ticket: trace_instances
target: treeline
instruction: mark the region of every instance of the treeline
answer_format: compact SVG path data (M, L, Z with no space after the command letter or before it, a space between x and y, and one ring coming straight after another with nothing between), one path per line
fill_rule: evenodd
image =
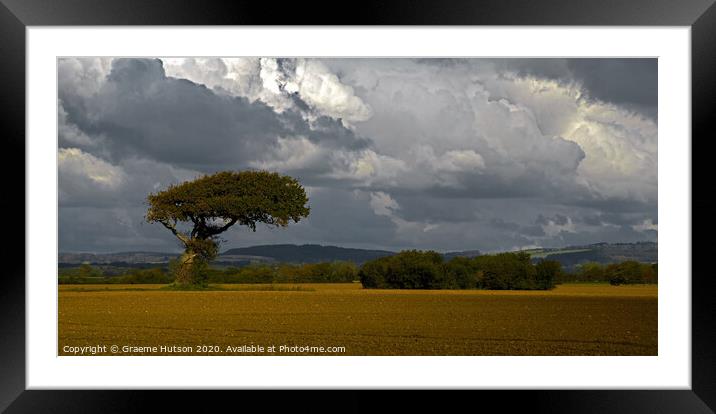
M167 284L172 282L174 278L166 268L137 269L133 269L126 273L121 275L109 275L104 273L98 268L88 264L84 264L78 267L70 269L66 269L58 275L58 284Z
M303 264L280 264L276 265L254 264L239 268L231 267L223 270L208 268L206 277L209 283L341 283L357 281L358 269L354 263L345 261L328 262Z
M658 283L658 265L629 261L611 264L583 263L571 272L565 272L558 261L544 259L533 264L528 253L521 252L479 256L471 258L456 257L446 262L438 252L411 250L367 262L359 268L352 262L339 261L310 264L252 264L242 267L230 267L223 269L208 267L201 270L207 283L342 283L360 280L364 288L438 289L547 290L562 282L607 282L614 285L646 283ZM120 275L107 275L96 267L86 264L73 268L62 268L57 281L61 284L168 284L174 281L172 262L166 267L157 267L149 269L131 269Z
M277 265L261 264L253 264L238 268L234 267L223 269L208 267L201 269L201 277L209 283L339 283L352 282L358 278L358 267L352 262L335 261L331 262L304 264L281 264ZM86 263L74 269L65 269L59 276L58 280L60 284L167 284L172 283L174 279L172 270L175 265L173 260L167 267L147 269L134 269L123 275L115 276L103 275L100 270Z
M545 290L553 288L562 271L561 263L550 260L543 260L533 265L529 254L522 252L478 256L473 258L457 257L445 262L439 252L410 250L387 257L377 259L364 263L359 272L359 277L364 288L431 289L472 289L515 290Z
M658 283L658 264L643 263L635 261L622 261L624 262L609 264L602 264L594 262L579 264L573 272L566 273L562 273L558 279L559 282L608 282L613 285L632 284L647 284Z

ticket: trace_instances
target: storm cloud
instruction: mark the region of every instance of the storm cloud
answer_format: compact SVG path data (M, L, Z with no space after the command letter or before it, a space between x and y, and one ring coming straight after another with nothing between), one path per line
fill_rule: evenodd
M203 174L223 170L266 169L293 175L308 188L311 217L285 230L260 229L255 233L240 228L224 234L226 248L265 243L317 243L366 248L460 250L498 250L607 241L655 240L657 235L657 178L656 59L336 59L212 58L160 59L63 58L58 61L58 142L60 251L177 250L171 235L143 221L146 195Z

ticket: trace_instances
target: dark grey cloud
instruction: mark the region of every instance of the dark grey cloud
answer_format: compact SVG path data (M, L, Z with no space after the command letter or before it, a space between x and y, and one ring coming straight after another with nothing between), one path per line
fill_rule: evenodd
M528 58L506 58L504 59L495 59L492 61L500 71L506 71L513 72L521 76L525 76L529 75L539 77L555 80L568 80L572 75L569 65L569 59L553 58Z
M644 220L651 220L654 224L658 224L657 213L656 209L651 209L647 208L643 210L628 212L616 212L600 211L596 213L587 214L576 216L576 220L590 226L626 227L629 228L640 224L644 222Z
M655 117L657 113L658 97L658 60L654 58L642 59L637 58L621 59L588 59L569 59L567 63L575 78L583 83L592 98L627 106L634 109L643 111L648 115Z
M561 214L557 214L552 217L548 218L540 214L535 221L535 224L542 225L546 225L550 223L553 223L557 225L564 225L568 223L568 218Z
M266 153L287 130L277 115L266 104L248 102L245 98L216 95L205 87L186 80L166 77L160 60L119 59L114 61L106 82L97 94L77 105L71 100L63 102L69 119L88 134L105 136L102 143L114 162L130 157L144 157L189 168L212 170L234 166L242 169L250 161Z
M310 216L303 221L301 225L280 230L265 228L258 234L249 235L241 242L252 245L254 237L264 238L265 242L281 243L281 240L291 240L296 243L303 243L307 241L313 243L326 243L344 246L368 248L375 246L382 248L392 248L396 247L395 232L396 225L384 216L376 216L369 206L369 198L367 194L336 188L325 188L321 189L312 189L309 194L311 210Z
M490 222L491 225L498 229L503 229L514 233L521 234L525 236L537 238L544 237L545 233L542 227L538 225L529 225L525 226L517 223L506 221L500 218L493 218Z
M216 94L205 86L183 79L167 78L160 59L115 59L103 85L96 94L88 98L79 99L60 85L60 99L69 121L89 135L102 137L97 149L84 146L90 153L106 156L113 162L132 157L148 158L178 166L205 171L213 171L226 168L247 168L250 162L263 158L278 146L278 138L304 135L313 141L327 146L357 148L366 146L367 141L356 137L354 133L330 118L320 117L311 126L296 112L277 113L264 103L258 101L250 102L247 98ZM69 145L66 139L61 139L61 145Z
M512 72L522 76L529 75L564 82L576 81L581 83L588 93L588 98L616 104L653 118L657 118L658 96L658 58L580 58L558 59L547 58L537 59L516 59L495 59L495 63L500 70Z
M146 210L141 206L97 207L84 206L80 207L60 207L58 218L58 239L60 252L72 251L89 252L146 251L180 251L176 239L167 236L165 229L145 222L143 218Z
M429 222L438 222L467 223L480 219L480 201L466 198L457 199L432 196L428 193L422 194L402 194L399 192L392 192L393 197L400 207L400 209L397 213L400 217L406 220L416 222L424 221ZM449 214L445 213L449 210Z

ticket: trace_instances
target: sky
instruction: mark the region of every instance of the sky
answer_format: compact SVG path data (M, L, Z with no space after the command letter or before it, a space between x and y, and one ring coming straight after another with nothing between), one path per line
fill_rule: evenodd
M657 206L657 59L562 59L252 58L102 58L63 58L58 60L58 122L59 248L61 252L181 251L177 239L161 225L144 221L147 195L202 175L227 170L270 170L293 176L306 188L311 212L308 218L284 228L258 227L256 232L237 226L222 234L222 250L259 244L310 243L374 249L430 249L440 251L478 250L488 252L609 242L656 241L658 229Z

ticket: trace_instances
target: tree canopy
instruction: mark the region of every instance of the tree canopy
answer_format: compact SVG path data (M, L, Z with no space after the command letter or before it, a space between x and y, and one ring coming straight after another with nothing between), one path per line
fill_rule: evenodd
M201 177L195 180L172 186L165 190L148 196L150 206L146 217L149 222L159 222L174 231L177 221L191 221L194 226L190 236L205 239L221 233L236 223L247 226L255 231L257 222L275 226L286 226L292 220L297 223L301 218L308 216L310 209L306 204L308 200L304 190L297 180L291 177L264 171L243 171L241 172L222 172ZM215 223L222 219L224 223Z
M310 209L307 205L308 199L304 189L296 179L273 172L261 171L224 171L202 177L176 185L172 185L165 190L147 196L149 206L146 216L147 222L158 222L168 229L181 241L190 257L185 262L192 263L195 256L208 260L214 257L218 248L214 238L236 224L247 226L255 232L257 224L261 223L277 227L286 227L290 221L297 222L302 218L308 216ZM177 222L188 222L192 227L190 233L184 233L177 228Z

